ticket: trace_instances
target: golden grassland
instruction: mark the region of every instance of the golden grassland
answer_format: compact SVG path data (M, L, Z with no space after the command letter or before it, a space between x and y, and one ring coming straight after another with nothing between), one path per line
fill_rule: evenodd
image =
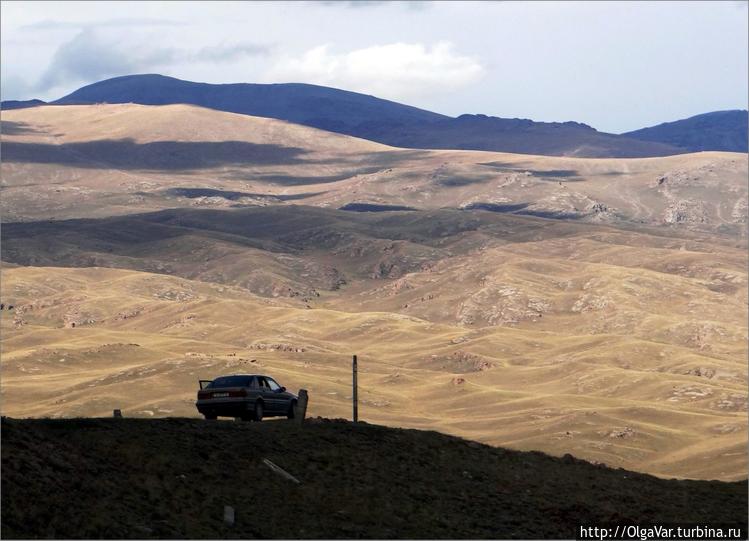
M225 373L271 373L291 389L308 388L311 395L310 414L345 418L350 415L350 353L359 353L361 417L388 425L435 429L510 448L543 450L555 454L569 453L591 460L667 476L732 479L746 476L746 368L740 353L720 353L613 333L588 334L531 328L486 327L475 331L389 312L350 313L322 308L311 310L261 298L240 289L139 272L110 269L15 268L3 272L3 291L12 292L21 304L34 298L35 307L21 315L25 323L14 326L9 312L3 312L3 413L12 416L106 416L119 407L129 416L193 416L197 380ZM65 328L65 316L72 306L94 323Z
M2 414L15 417L106 416L119 407L128 417L193 416L197 380L227 373L270 373L289 388L310 390L310 415L350 416L350 355L360 355L360 417L378 424L433 429L515 449L564 454L666 477L733 480L747 478L747 355L746 154L712 152L650 159L578 159L467 151L403 150L283 122L183 106L98 105L37 108L3 112L2 210L3 214L2 277ZM407 206L419 210L392 212L347 212L334 209L352 203Z

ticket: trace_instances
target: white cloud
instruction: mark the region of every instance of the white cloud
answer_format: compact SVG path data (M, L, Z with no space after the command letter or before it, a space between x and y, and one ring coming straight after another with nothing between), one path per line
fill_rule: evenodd
M105 37L101 33L87 27L58 48L47 68L38 81L37 87L38 91L45 91L69 81L95 81L108 76L130 73L143 63L151 65L168 60L167 58L146 59L147 62L135 61L135 55L128 51L124 43L115 41Z
M322 0L311 3L327 7L360 8L380 7L382 6L399 5L414 10L422 10L431 7L432 2L421 0L405 1L395 2L392 0Z
M94 23L79 21L63 21L51 19L47 19L18 27L23 31L36 30L82 29L89 27L138 27L140 28L150 26L181 26L185 23L164 19L140 18L117 18L98 21Z
M195 52L183 52L181 55L187 60L193 62L224 62L228 63L245 57L258 56L263 56L269 54L270 46L246 42L228 44L224 43L217 45L206 46Z
M52 89L60 88L69 83L89 84L109 77L132 74L187 63L205 63L210 64L231 63L247 57L263 56L269 53L269 46L245 42L212 45L193 50L174 47L154 45L152 40L148 39L149 34L143 34L144 39L139 42L133 39L132 33L105 32L90 27L86 27L70 40L62 44L57 50L47 68L41 76L35 88L36 92L46 92ZM16 89L11 88L15 95Z
M377 96L396 100L416 98L441 93L448 93L472 84L480 80L485 71L481 64L474 58L457 53L450 42L439 42L430 46L419 43L396 43L373 46L342 53L331 52L329 44L315 47L297 57L284 56L265 74L264 79L269 82L301 82L317 84L373 94Z

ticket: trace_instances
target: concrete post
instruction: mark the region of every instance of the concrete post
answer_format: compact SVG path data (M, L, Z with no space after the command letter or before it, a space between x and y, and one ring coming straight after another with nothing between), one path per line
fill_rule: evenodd
M229 506L224 506L224 523L228 526L233 526L235 521L235 511L233 507Z
M305 389L300 389L299 391L298 398L294 415L294 419L297 424L303 424L306 414L307 407L308 401L308 391Z

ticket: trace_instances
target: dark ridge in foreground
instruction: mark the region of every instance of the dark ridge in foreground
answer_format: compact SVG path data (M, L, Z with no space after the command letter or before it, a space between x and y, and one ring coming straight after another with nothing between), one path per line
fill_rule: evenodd
M210 422L194 419L111 419L21 420L2 418L2 532L4 538L572 538L581 523L742 523L746 533L747 509L747 482L666 480L585 462L570 457L556 458L537 452L510 451L431 432L313 419L301 427L283 420L258 423ZM273 472L262 461L265 457L301 480L298 486ZM237 509L233 528L222 523L225 504Z

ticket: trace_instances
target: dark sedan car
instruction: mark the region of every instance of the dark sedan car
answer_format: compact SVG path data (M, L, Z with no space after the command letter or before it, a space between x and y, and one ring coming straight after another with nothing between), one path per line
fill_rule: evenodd
M199 412L208 420L214 420L219 416L240 418L244 420L260 421L265 417L284 416L290 419L294 417L297 396L287 391L285 387L281 386L271 377L262 375L231 375L219 377L213 380L200 380L200 388L198 392L196 406Z

